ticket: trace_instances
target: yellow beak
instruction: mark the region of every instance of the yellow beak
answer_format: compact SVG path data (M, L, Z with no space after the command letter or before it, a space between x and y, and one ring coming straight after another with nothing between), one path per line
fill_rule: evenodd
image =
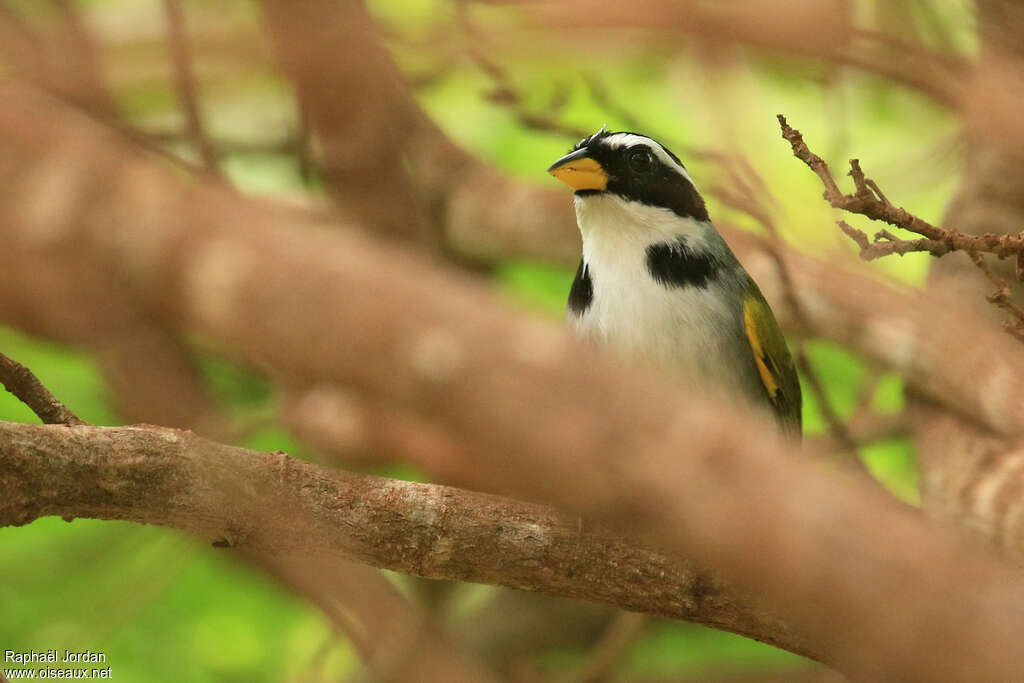
M576 190L605 190L608 182L608 175L599 162L587 156L587 150L583 148L561 158L548 168L548 172L553 176Z

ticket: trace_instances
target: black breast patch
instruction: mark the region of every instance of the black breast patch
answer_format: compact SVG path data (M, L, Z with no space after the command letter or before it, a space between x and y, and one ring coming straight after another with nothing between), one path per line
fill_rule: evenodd
M685 237L679 237L675 242L662 242L650 245L646 249L648 271L656 281L664 286L681 288L690 287L706 288L709 281L718 276L720 264L717 258L705 252L696 252L689 246Z
M581 260L569 293L568 308L578 316L582 316L592 303L593 297L593 286L589 271L589 266Z

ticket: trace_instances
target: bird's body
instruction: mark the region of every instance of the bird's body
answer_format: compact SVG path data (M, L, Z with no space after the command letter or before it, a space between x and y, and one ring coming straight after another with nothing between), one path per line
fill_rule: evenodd
M567 315L570 326L587 339L616 349L619 353L645 365L675 373L697 372L739 392L763 391L753 362L735 372L722 371L728 361L749 352L749 343L743 331L743 311L732 303L741 300L746 275L711 224L673 216L666 219L648 207L623 205L608 196L576 200L579 224L585 225L581 271L585 266L592 294L589 303L571 301ZM715 263L700 261L694 253L716 252ZM716 330L720 333L704 335L692 334L692 330ZM624 226L640 224L643 228L631 234ZM708 290L720 290L724 296L708 296Z
M784 339L763 296L709 220L704 203L680 161L659 143L633 133L609 133L602 131L584 140L549 170L576 189L575 206L583 241L582 257L569 297L567 316L570 326L586 339L611 348L627 358L671 375L674 380L700 386L717 386L756 405L770 407L786 431L800 433L800 387Z

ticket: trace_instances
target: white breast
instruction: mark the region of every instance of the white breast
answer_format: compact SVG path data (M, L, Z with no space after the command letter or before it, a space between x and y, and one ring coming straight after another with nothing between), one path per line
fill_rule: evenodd
M738 314L719 281L710 282L707 288L689 287L668 287L656 281L648 271L646 250L649 245L685 236L692 247L708 247L708 243L721 240L710 223L681 218L670 211L626 201L604 195L594 195L576 200L577 215L583 237L583 260L587 264L593 287L593 300L582 316L570 311L568 317L570 325L586 339L611 348L627 358L675 376L709 375L728 389L742 390L749 388L749 372L737 366L737 354L742 353Z

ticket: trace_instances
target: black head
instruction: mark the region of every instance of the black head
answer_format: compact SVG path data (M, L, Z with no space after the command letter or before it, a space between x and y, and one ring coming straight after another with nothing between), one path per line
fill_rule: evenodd
M595 134L581 140L568 154L554 163L547 171L575 189L578 197L608 193L627 200L668 209L681 216L701 220L708 220L706 207L679 158L658 142L645 136L628 132L609 132L603 128Z

